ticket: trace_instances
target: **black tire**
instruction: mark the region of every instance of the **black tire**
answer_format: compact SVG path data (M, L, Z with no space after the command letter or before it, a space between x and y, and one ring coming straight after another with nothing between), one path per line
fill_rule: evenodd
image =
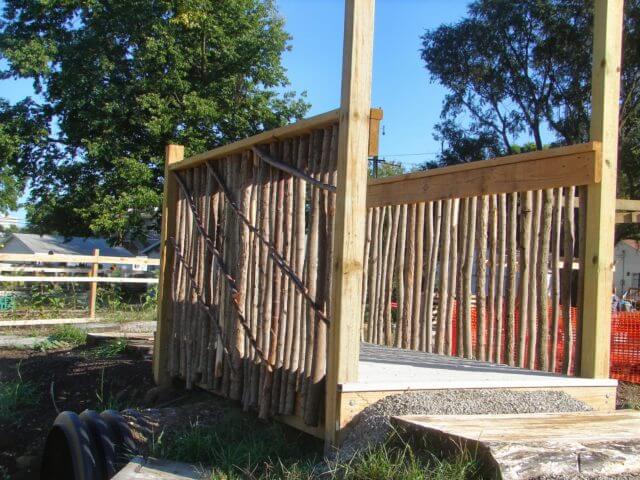
M100 469L95 455L96 446L93 440L93 436L88 428L78 415L73 412L66 411L60 413L56 418L52 428L47 437L43 454L40 475L41 480L93 480L100 479Z
M115 449L115 436L111 429L100 415L96 411L90 410L85 410L79 416L91 432L96 449L95 454L102 478L106 480L112 478L117 472Z
M118 469L127 463L131 458L137 454L137 449L129 427L124 419L117 411L111 410L105 410L99 415L111 430L113 436L115 448L115 462Z

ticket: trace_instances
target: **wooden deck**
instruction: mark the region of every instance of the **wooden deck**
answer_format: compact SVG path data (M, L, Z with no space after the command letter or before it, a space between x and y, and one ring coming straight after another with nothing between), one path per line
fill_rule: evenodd
M536 390L563 391L575 398L588 404L596 411L613 411L615 407L617 381L612 379L589 379L529 370L509 366L375 345L361 344L358 382L346 383L339 386L341 411L340 426L345 427L353 417L369 405L387 396L411 391L461 389L502 389L527 391Z
M640 472L640 412L627 410L612 412L588 412L512 415L415 416L398 416L391 420L405 434L425 437L445 451L457 451L462 448L475 454L488 475L493 477L498 470L502 479L523 479L544 476L572 477L579 475L603 477L613 475L634 474Z

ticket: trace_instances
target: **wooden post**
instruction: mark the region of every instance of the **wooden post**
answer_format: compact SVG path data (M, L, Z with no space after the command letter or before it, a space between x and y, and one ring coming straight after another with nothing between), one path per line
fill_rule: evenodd
M160 271L158 292L157 323L153 362L153 371L155 383L159 385L167 384L171 381L167 367L169 352L169 343L171 328L171 309L170 304L171 270L173 265L174 253L167 240L175 233L176 219L176 210L178 195L178 186L170 171L170 165L184 159L184 147L180 145L167 145L165 152L165 180L163 194L160 247Z
M97 286L97 282L93 282L90 284L89 301L89 319L95 319L96 307ZM95 278L98 274L99 265L97 257L99 257L99 249L94 249L93 254L96 258L93 263L88 276Z
M582 321L582 349L580 369L581 377L604 378L609 376L610 351L612 271L614 260L614 240L615 216L611 213L616 201L616 192L621 55L623 8L623 0L596 0L594 15L591 140L602 142L602 176L601 183L590 185L587 189L585 258L583 271L584 279L583 297L580 306Z
M334 262L332 270L333 279L331 303L332 307L327 362L325 440L327 446L337 445L340 426L340 399L337 386L344 383L357 381L358 377L362 279L366 211L367 165L372 69L374 14L375 0L345 0L345 17L340 124L338 148L337 184L334 241Z
M368 151L368 157L378 157L379 153L380 122L383 117L383 110L378 108L372 108L370 111L369 130Z

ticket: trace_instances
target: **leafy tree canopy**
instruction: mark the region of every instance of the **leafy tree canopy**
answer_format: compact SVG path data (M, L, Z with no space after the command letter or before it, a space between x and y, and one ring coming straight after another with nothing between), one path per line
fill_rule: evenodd
M593 6L591 0L476 0L469 5L467 17L452 25L445 25L424 34L421 54L432 80L443 84L449 91L443 104L442 119L436 130L436 138L442 141L443 151L437 164L442 165L464 162L517 152L517 139L527 135L532 138L536 149L544 148L543 133L546 129L554 135L556 144L571 144L587 141L589 137ZM620 127L620 196L640 196L640 0L626 0Z
M303 117L308 107L301 96L285 91L288 83L280 55L289 47L283 21L270 0L158 0L153 2L134 0L7 0L0 21L0 57L7 64L0 78L32 78L37 96L13 105L0 101L0 209L14 208L17 198L29 181L28 221L43 231L72 235L106 235L117 241L143 235L150 222L157 225L157 208L161 202L164 145L171 142L185 144L187 156Z

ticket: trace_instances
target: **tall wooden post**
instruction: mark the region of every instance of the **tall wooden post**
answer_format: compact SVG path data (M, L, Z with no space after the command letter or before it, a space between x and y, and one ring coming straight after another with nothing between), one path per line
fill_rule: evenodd
M167 384L171 380L167 370L167 366L172 317L171 316L170 301L171 273L174 257L173 249L169 247L167 239L175 233L176 219L176 210L178 195L178 185L171 175L170 166L184 158L184 147L180 145L167 145L165 152L165 181L164 186L161 225L160 252L160 273L158 286L157 313L157 324L154 347L153 370L155 382L159 385Z
M97 282L90 282L89 303L89 319L95 319L96 309L97 286ZM89 276L95 278L98 274L99 263L98 262L99 253L99 249L94 249L93 256L94 254L95 259L89 272Z
M602 142L602 182L588 187L586 207L586 227L583 298L581 304L582 330L581 377L605 378L609 376L611 320L612 270L614 262L614 243L616 188L618 145L618 128L623 8L623 0L595 0L593 54L591 140Z
M337 189L335 222L332 306L328 352L326 392L325 438L327 446L337 444L340 425L340 403L338 384L357 381L358 375L363 264L366 214L367 171L372 69L374 14L375 0L346 0L339 141L338 148Z

